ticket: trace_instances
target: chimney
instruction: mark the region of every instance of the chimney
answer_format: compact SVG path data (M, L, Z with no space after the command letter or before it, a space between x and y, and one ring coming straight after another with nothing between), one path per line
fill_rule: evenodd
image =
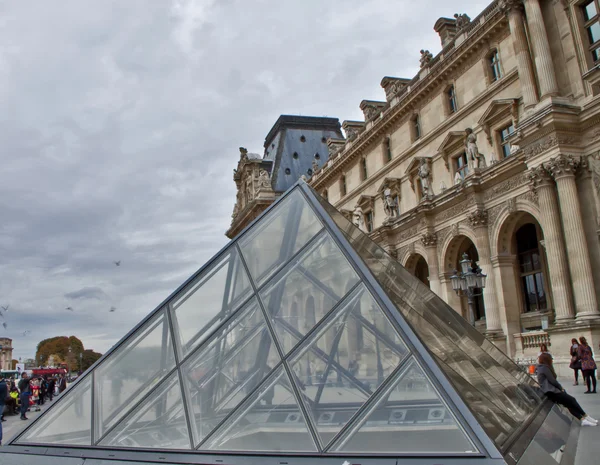
M456 37L457 31L456 19L446 18L442 17L437 20L434 26L434 29L440 36L442 48L444 48Z

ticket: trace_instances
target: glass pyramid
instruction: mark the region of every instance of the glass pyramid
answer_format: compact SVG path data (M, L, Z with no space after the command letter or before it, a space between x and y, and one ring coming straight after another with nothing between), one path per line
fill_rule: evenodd
M560 419L564 431L564 417L550 410L531 378L462 318L301 180L87 371L67 392L2 451L64 456L65 450L92 463L144 460L165 463L249 463L239 457L261 457L259 463L281 464L291 457L312 457L309 462L352 463L400 463L420 457L419 463L484 463L515 463L528 455L527 431L534 429L531 439L546 417Z

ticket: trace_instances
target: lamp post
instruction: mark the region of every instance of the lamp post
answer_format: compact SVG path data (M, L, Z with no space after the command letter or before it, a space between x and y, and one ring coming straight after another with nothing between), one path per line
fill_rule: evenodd
M466 296L468 301L469 319L471 325L475 326L474 298L483 294L481 293L476 293L475 289L485 289L487 275L483 274L478 265L472 266L472 262L467 253L464 253L460 262L461 273L454 269L454 274L451 278L452 286L457 295L461 296Z

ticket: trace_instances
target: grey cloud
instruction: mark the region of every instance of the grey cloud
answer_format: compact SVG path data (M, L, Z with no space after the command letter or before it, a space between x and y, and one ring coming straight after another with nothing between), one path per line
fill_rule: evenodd
M98 287L84 287L84 288L71 292L65 294L64 296L65 298L74 300L89 299L104 300L108 297L102 289Z

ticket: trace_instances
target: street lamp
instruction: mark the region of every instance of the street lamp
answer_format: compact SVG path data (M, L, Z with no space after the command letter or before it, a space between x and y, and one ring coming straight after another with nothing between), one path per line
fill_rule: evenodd
M474 298L483 294L481 293L476 293L475 289L485 289L487 275L483 274L478 265L472 266L472 262L467 253L464 253L460 262L461 273L454 269L454 274L451 278L452 287L458 296L466 296L468 301L469 315L470 324L474 326L475 322L474 303Z

